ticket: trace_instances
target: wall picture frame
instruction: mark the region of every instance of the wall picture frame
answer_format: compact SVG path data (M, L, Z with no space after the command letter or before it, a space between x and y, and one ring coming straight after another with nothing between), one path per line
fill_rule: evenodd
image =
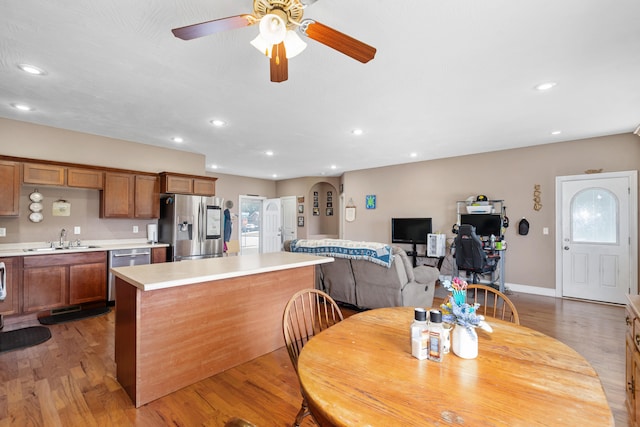
M298 227L304 227L304 216L298 216Z

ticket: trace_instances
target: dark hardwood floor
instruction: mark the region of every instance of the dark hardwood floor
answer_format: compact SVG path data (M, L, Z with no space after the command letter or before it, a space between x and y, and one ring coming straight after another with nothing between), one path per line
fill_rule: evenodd
M259 426L280 426L291 425L301 402L297 377L284 348L207 379L136 409L115 379L114 346L114 312L107 315L50 327L52 339L43 344L26 349L0 354L0 426L221 426L234 417L244 418ZM561 340L581 353L593 366L599 374L616 421L616 426L628 426L628 419L625 407L624 341L625 335L624 307L514 293L510 296L518 309L522 325L535 329ZM38 324L31 321L6 326L5 331ZM313 422L307 419L303 425L312 426ZM353 313L348 310L344 310L347 316Z

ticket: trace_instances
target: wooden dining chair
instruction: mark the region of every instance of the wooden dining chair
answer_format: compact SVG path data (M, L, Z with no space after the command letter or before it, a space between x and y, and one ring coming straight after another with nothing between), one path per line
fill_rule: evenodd
M292 296L285 307L283 317L283 332L286 348L297 375L297 362L301 351L305 344L318 333L343 320L343 315L338 305L329 295L322 291L314 289L306 289L298 292ZM304 418L310 414L304 393L301 389L303 401L295 420L294 426L298 427Z
M467 302L471 304L478 302L480 305L478 312L483 315L509 321L518 325L520 324L517 310L514 304L505 294L494 288L489 286L477 284L467 286Z

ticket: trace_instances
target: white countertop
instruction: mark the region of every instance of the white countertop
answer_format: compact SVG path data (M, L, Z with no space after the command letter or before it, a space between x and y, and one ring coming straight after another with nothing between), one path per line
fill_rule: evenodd
M117 276L144 291L149 291L210 281L219 280L262 273L315 265L335 261L330 257L318 256L301 253L281 252L245 255L203 259L115 268L110 270Z
M122 239L118 240L82 240L80 244L93 247L78 249L74 248L68 249L59 249L48 251L28 251L25 249L40 248L46 248L50 245L44 242L32 242L20 243L0 244L0 258L4 257L21 256L46 255L52 254L73 253L87 252L106 251L122 249L168 247L170 245L163 243L149 243L144 239Z

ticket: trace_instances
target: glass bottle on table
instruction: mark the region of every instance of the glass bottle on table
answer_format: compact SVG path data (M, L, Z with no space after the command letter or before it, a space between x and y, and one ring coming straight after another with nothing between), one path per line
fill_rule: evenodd
M441 362L444 354L444 350L443 348L445 331L442 322L442 314L440 310L430 310L430 322L428 330L429 341L428 344L428 358L433 361Z

